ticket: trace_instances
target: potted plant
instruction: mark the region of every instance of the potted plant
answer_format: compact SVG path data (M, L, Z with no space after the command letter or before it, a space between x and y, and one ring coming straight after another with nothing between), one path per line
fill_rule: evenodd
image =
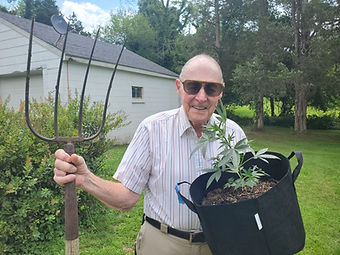
M305 240L305 232L295 190L294 183L302 167L302 152L294 152L287 158L281 154L273 152L268 152L266 148L255 152L251 147L248 141L244 139L233 145L233 135L226 135L225 129L227 118L226 110L221 101L216 110L219 115L219 122L205 126L202 135L198 141L198 145L194 152L201 148L204 155L206 146L209 142L218 140L221 144L220 151L213 161L213 168L204 170L208 172L200 176L190 185L190 194L192 201L182 196L177 185L176 189L179 196L191 210L198 214L206 239L211 250L214 255L282 255L290 255L303 249ZM289 159L295 155L297 157L298 165L291 174ZM183 180L179 185L187 182Z

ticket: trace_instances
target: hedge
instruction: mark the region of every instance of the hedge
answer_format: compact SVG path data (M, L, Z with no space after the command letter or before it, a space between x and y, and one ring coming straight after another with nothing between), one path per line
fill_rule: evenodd
M63 188L57 185L53 180L54 159L53 154L56 149L63 148L63 144L43 142L31 133L26 124L22 107L17 112L7 106L8 102L0 99L0 205L0 254L32 254L32 249L37 243L49 240L64 234L64 197ZM106 139L106 134L110 131L126 124L126 117L121 111L107 115L107 120L103 131L98 138L91 142L75 143L76 153L80 154L85 158L90 169L95 172L101 171L102 155L113 145L113 141ZM47 98L42 104L35 101L31 104L31 119L38 132L49 137L53 137L53 111L54 107L52 98ZM78 96L70 100L67 106L59 106L59 128L61 136L77 135L76 127L77 127L79 103ZM102 206L98 206L97 200L85 192L78 190L79 221L81 225L87 226L91 218L95 217L104 210ZM99 103L91 103L87 97L84 103L83 128L85 136L92 134L96 131L101 120L103 105Z

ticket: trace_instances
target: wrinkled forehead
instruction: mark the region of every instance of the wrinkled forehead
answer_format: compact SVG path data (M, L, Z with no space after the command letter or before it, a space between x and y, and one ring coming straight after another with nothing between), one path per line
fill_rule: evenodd
M201 57L199 58L194 58L188 61L184 66L180 75L180 80L184 81L185 80L196 80L205 81L218 82L223 83L223 77L221 69L217 62L212 59L205 57Z

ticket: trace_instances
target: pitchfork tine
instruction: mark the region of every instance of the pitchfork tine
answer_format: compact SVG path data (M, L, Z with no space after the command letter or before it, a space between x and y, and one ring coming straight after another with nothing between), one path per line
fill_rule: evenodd
M59 90L61 74L63 62L63 60L65 52L67 39L68 35L68 31L69 23L68 23L65 37L64 39L62 52L59 64L57 80L55 90L55 98L54 117L54 129L55 137L57 138L59 137L58 126L58 108L59 94Z
M123 45L117 60L113 71L111 77L107 92L106 96L105 103L103 111L103 116L101 124L97 132L93 135L87 138L84 138L84 141L88 141L93 139L97 137L99 135L103 128L105 123L106 118L106 114L108 105L109 97L112 86L113 81L118 65L124 49L124 45Z
M78 136L82 137L82 122L83 104L85 94L85 90L88 76L89 71L96 44L98 37L100 29L101 28L99 28L96 34L95 40L92 48L88 64L84 79L82 91L80 102L79 114L78 121Z
M32 54L33 34L34 24L35 20L33 19L32 18L31 27L31 28L29 40L28 57L27 62L26 76L25 95L25 116L27 124L29 128L34 135L42 140L47 141L53 141L53 138L48 138L41 135L35 130L30 120L29 111L29 88L30 78L31 60Z

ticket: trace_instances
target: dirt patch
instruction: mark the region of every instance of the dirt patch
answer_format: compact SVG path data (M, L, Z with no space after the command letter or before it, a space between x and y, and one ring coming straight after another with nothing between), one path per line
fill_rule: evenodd
M270 180L260 181L253 187L240 188L236 190L233 188L218 188L209 192L202 202L202 205L216 205L240 202L241 201L256 198L260 196L269 190L277 184L277 180L271 179Z

